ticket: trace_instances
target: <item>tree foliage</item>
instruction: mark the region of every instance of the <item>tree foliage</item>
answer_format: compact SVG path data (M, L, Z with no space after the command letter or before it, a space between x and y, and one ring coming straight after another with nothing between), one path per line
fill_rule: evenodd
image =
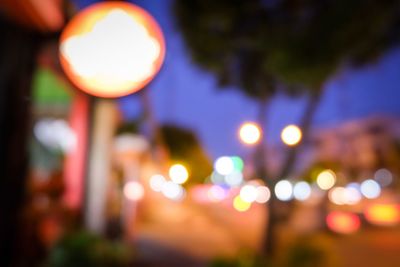
M276 88L274 80L264 67L266 15L264 9L260 9L260 3L256 1L235 1L225 0L217 1L207 0L203 1L197 0L193 1L177 0L174 8L178 25L182 32L194 62L216 74L221 86L233 85L243 89L250 96L264 98L273 94Z
M212 166L197 137L191 130L174 125L163 125L161 128L161 133L166 146L167 147L172 161L180 162L189 168L190 176L188 183L189 184L203 183L205 179L212 171Z
M383 1L379 0L280 0L176 0L174 8L178 26L181 30L194 62L216 74L221 85L234 85L255 98L272 96L279 88L292 93L304 88L316 90L344 64L359 65L377 57L389 47L399 41L400 33L400 1L396 0ZM279 86L283 83L284 87Z

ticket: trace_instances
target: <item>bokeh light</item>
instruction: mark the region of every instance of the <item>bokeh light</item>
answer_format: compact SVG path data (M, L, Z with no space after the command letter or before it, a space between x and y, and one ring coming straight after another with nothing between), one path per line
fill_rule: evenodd
M347 183L346 188L351 188L357 190L359 193L360 191L360 184L356 182L352 182L348 184Z
M225 182L225 176L218 173L219 172L214 171L213 172L210 177L211 182L214 184L224 184Z
M353 184L348 184L350 185L347 185L345 189L346 189L345 196L346 200L346 204L350 205L354 205L360 202L362 198L362 196L359 187L357 187Z
M282 140L286 145L293 146L297 144L301 141L302 135L301 129L297 126L295 125L288 125L282 130L281 134L281 138Z
M150 187L153 191L160 192L161 192L162 189L166 181L165 177L163 175L157 174L152 176L151 175L149 182Z
M120 1L110 1L94 4L78 13L66 26L61 36L60 47L60 61L65 73L78 88L92 95L103 97L117 97L127 95L141 89L150 82L160 68L164 59L165 49L164 39L160 28L154 19L144 10L132 4Z
M328 190L334 186L336 181L336 177L335 173L331 170L323 170L317 177L317 178L316 182L319 187L324 190Z
M342 187L334 187L329 191L328 196L329 200L333 203L337 205L344 205L347 203L346 198L346 188Z
M181 184L185 183L188 179L189 175L189 173L186 167L181 164L175 164L171 166L169 170L169 175L172 181L177 184Z
M232 187L237 186L238 186L243 183L243 174L240 172L236 172L236 171L234 172L229 174L224 177L224 180L226 184Z
M163 195L169 199L178 201L183 199L185 195L185 191L183 187L182 186L171 181L166 181L168 182L164 183L162 190Z
M235 156L231 157L231 158L233 162L235 171L238 172L242 172L244 167L244 163L242 159L238 156Z
M356 204L360 202L362 198L360 191L355 187L351 185L347 185L346 187L335 187L330 190L328 194L328 197L331 202L337 205L352 205Z
M244 185L240 190L240 198L244 201L251 203L255 201L257 197L257 191L256 186L250 185Z
M227 196L227 191L222 187L218 185L213 185L208 189L207 194L208 199L213 202L218 202L224 200Z
M394 204L373 204L369 206L368 206L364 212L366 220L372 224L386 226L392 226L396 225L400 223L400 208L398 205Z
M292 199L293 197L293 187L291 183L287 180L280 180L275 186L274 191L277 198L282 201L288 201Z
M306 182L305 181L301 181L296 183L293 189L293 195L296 200L302 201L306 200L310 197L311 193L311 189L310 185Z
M59 119L40 119L35 125L33 131L35 136L40 142L42 144L51 149L60 150L65 153L71 152L75 149L77 141L76 134L70 126L65 120Z
M374 177L375 181L377 182L383 187L387 186L391 184L393 180L393 174L387 169L383 168L376 171Z
M143 185L141 183L134 181L129 181L131 182L127 182L124 186L123 191L125 197L130 200L135 201L141 200L144 196L144 192L145 193Z
M381 192L381 189L379 184L375 181L371 179L367 179L369 180L366 180L361 183L360 190L362 194L365 198L372 199L374 199L380 196Z
M244 212L250 209L252 203L244 201L239 195L235 197L233 201L233 206L236 210L240 212Z
M246 144L252 145L258 143L261 137L261 130L257 123L250 122L246 122L240 127L239 132L239 136L241 141Z
M269 201L271 196L271 193L268 187L264 186L259 186L256 188L257 192L257 193L255 201L258 203L265 203Z
M217 159L214 164L214 167L217 172L222 175L227 175L233 172L235 168L234 162L231 157L225 156L217 158Z
M360 220L358 216L349 212L336 211L332 211L327 215L326 220L327 225L330 230L337 233L344 234L350 234L355 232L359 230L361 224Z

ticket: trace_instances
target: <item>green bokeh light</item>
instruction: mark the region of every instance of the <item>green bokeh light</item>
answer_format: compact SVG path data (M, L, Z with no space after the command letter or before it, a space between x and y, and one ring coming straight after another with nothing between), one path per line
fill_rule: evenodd
M231 160L233 161L234 165L234 169L239 172L243 172L242 171L244 167L244 163L242 159L238 156L234 156L230 158L232 159Z

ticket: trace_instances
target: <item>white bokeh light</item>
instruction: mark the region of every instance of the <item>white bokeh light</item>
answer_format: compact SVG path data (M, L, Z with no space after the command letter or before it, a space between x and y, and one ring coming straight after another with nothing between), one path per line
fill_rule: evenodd
M234 172L234 163L231 157L223 156L224 157L220 157L215 161L214 165L215 171L222 175L228 175Z
M343 187L334 187L329 191L328 196L329 200L333 203L337 205L344 205L347 203L346 198L346 189Z
M257 195L255 201L258 203L264 203L268 202L271 196L271 193L268 187L264 186L258 186L257 189Z
M307 200L310 197L311 193L311 189L310 185L306 182L305 181L301 181L296 183L293 189L293 194L295 199L301 201Z
M344 187L335 187L330 190L328 194L328 197L331 202L337 205L354 205L360 202L362 197L360 192L356 183L351 183Z
M371 179L367 179L369 180L366 180L361 183L360 190L363 196L369 199L374 199L380 196L381 192L381 189L379 184L375 181Z
M287 180L280 180L275 186L274 191L277 198L282 201L288 201L292 199L293 197L293 187L291 183Z
M347 187L346 185L346 190L345 194L346 200L345 198L346 204L350 205L354 205L360 202L362 198L362 196L360 192L357 188L348 185Z
M153 191L157 192L161 192L161 191L166 180L164 176L159 174L157 174L152 176L151 175L149 182L150 187Z
M44 145L52 149L59 150L65 153L68 153L72 151L76 148L76 143L77 141L75 132L73 130L65 120L59 119L42 119L37 122L34 127L34 134L37 139Z
M243 181L243 174L241 172L235 171L225 176L224 179L226 184L232 187L237 186L239 186Z
M144 196L144 188L142 184L138 182L134 181L130 181L124 185L123 192L126 198L130 200L135 201L141 200Z
M166 181L168 182L164 183L162 190L163 195L168 198L172 200L178 201L183 199L185 195L185 192L183 187L171 181Z
M240 197L243 201L251 203L255 201L257 197L257 190L255 186L251 185L245 185L241 188L240 193Z

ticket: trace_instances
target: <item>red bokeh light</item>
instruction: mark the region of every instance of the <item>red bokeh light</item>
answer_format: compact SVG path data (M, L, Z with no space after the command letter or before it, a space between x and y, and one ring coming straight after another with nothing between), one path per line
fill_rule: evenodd
M358 216L349 212L336 211L332 211L327 215L326 220L326 221L328 228L334 232L344 234L348 234L356 232L360 227L360 220Z

